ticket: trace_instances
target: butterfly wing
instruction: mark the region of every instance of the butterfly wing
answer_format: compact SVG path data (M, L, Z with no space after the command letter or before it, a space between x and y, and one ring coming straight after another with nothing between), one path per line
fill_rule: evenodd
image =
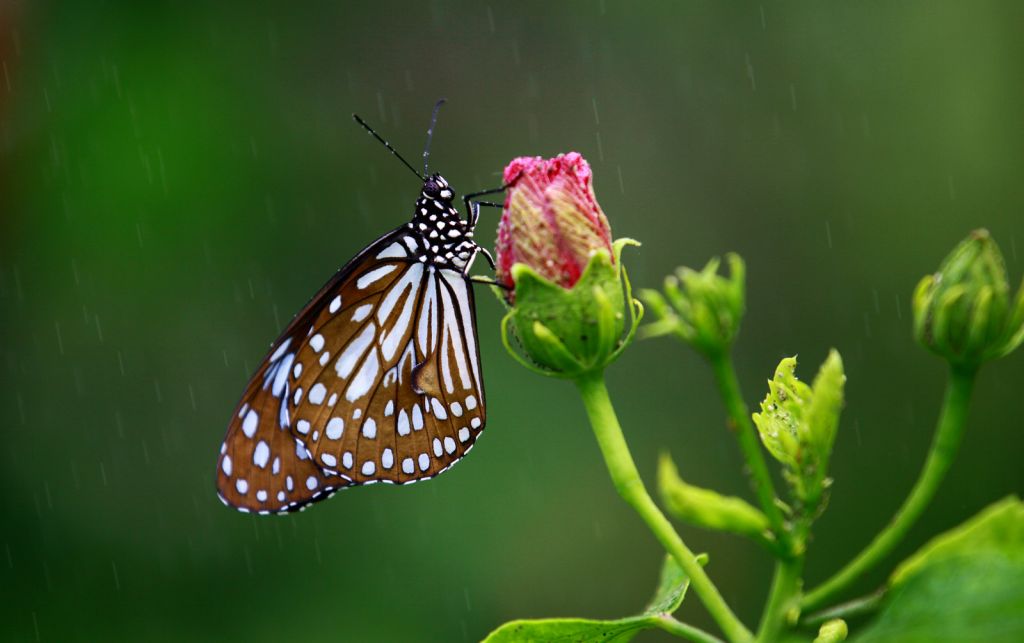
M225 503L245 511L270 512L292 511L329 496L340 487L381 481L407 483L439 474L468 452L484 424L484 394L479 364L472 291L464 274L426 264L418 259L419 240L404 226L377 240L339 271L303 309L271 348L271 352L249 384L229 426L218 463L218 492Z
M408 483L431 477L447 469L469 451L484 425L484 394L480 371L472 292L465 274L417 260L417 238L401 235L374 255L377 261L355 271L339 288L340 304L318 318L312 341L306 343L296 357L302 371L290 409L293 435L305 444L311 458L322 468L353 484Z
M307 450L290 432L289 398L293 396L295 377L295 356L312 337L311 328L324 309L329 310L338 290L353 273L373 260L374 254L400 236L396 230L378 239L336 273L307 303L275 342L250 381L232 416L218 459L217 468L218 495L224 503L243 511L266 513L300 510L310 503L328 497L351 482L324 471L309 459Z

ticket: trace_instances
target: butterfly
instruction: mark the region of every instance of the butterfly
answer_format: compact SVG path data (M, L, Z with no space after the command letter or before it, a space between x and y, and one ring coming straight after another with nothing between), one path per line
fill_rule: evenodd
M470 199L505 189L487 190L464 196L467 213L464 220L453 205L454 191L440 173L428 174L429 146L441 101L434 107L421 174L358 116L353 118L423 181L411 220L374 241L337 272L303 308L274 343L246 387L230 421L217 462L217 494L225 504L245 512L264 514L298 511L347 487L377 483L407 484L434 477L450 468L471 450L486 424L485 399L477 337L473 290L469 271L477 254L484 254L493 267L491 255L473 239L481 204L495 205Z

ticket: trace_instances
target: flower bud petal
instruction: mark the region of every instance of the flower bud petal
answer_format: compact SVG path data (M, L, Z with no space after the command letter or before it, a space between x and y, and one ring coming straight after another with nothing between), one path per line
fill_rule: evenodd
M504 179L508 189L498 232L497 253L497 277L500 282L514 289L516 279L511 268L518 263L526 264L540 276L555 284L567 289L576 284L596 251L603 250L613 258L611 235L609 224L594 195L590 167L580 154L572 152L550 159L535 157L522 157L515 159L505 168Z

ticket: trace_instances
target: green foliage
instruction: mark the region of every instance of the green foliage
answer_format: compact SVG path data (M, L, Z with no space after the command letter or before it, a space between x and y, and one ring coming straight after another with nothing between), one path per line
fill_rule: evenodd
M1024 640L1024 505L1015 497L1009 497L991 506L964 524L934 539L901 565L892 576L890 593L878 618L857 641L958 641L965 640L1014 642Z
M512 269L515 285L515 304L502 321L502 332L506 347L512 355L527 367L546 375L569 378L600 370L612 362L631 341L642 314L642 306L632 298L630 286L621 262L621 252L625 245L640 245L629 239L620 239L613 244L614 260L604 251L596 251L576 284L568 290L541 276L525 264L515 264ZM517 337L524 351L532 363L523 360L511 346L510 333ZM626 310L629 306L630 325L625 337Z
M641 296L651 309L657 320L643 328L644 337L653 337L674 334L707 356L728 352L738 333L745 308L745 264L738 255L731 253L726 256L729 266L729 276L718 275L720 259L714 256L700 272L683 266L664 279L664 296L656 290L648 289L641 291Z
M1006 355L1024 342L1024 285L1012 301L1003 257L998 246L986 230L976 230L960 243L946 258L937 273L923 277L915 291L913 299L915 337L925 347L955 364L973 367L984 361Z
M785 358L779 364L772 380L768 381L769 393L761 404L761 412L752 415L754 422L768 451L784 466L787 479L797 500L811 512L816 511L824 489L828 483L825 477L842 406L845 378L841 359L837 351L832 350L820 368L811 387L795 376L796 358Z
M764 514L739 497L725 496L714 491L688 484L679 477L677 468L668 455L664 453L660 459L658 472L659 490L664 504L669 513L681 520L700 527L744 535L764 542L769 526L769 521Z
M487 636L484 643L569 642L577 643L598 642L623 642L631 640L641 630L662 627L664 619L678 609L684 599L690 580L671 556L667 556L663 565L657 590L646 608L640 615L612 620L572 618L560 618L511 621L502 625ZM701 563L706 562L706 557L701 556Z

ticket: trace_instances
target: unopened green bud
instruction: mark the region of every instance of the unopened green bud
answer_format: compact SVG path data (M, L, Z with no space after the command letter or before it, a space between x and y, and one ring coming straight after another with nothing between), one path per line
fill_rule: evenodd
M719 257L712 258L702 270L698 271L683 267L664 279L664 293L653 290L642 290L641 296L655 315L655 321L644 328L643 333L648 337L675 334L705 355L710 356L727 352L737 336L745 307L745 265L738 255L730 253L726 256L729 266L729 276L718 275Z
M768 381L769 393L761 404L761 412L751 415L766 448L785 468L787 477L798 499L816 505L828 483L825 477L842 406L845 377L839 353L833 349L820 368L811 387L795 376L796 358L786 358L781 361L772 380Z
M913 295L914 333L919 343L959 367L975 368L985 361L1007 355L1024 341L1024 286L1012 300L1003 257L997 245L986 229L974 231L947 256L937 273L925 276L919 283Z
M631 340L638 324L642 310L637 302L631 298L620 260L620 254L624 245L635 242L624 238L613 243L614 259L602 250L596 251L577 282L570 289L553 283L523 263L515 264L511 272L515 281L514 305L503 322L503 337L510 352L518 358L518 354L511 346L511 333L516 337L529 360L526 364L548 375L571 378L602 369L616 358Z
M760 540L764 540L769 529L769 521L765 515L745 501L737 497L722 495L714 491L688 484L680 478L676 467L668 455L664 453L660 459L658 476L660 493L664 503L670 513L680 520L700 527L745 535Z

